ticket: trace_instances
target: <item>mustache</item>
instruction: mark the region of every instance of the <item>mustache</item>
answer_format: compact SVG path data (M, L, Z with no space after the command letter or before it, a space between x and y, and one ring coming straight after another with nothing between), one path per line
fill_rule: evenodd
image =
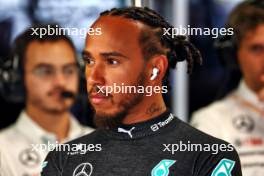
M56 93L59 93L62 98L75 98L76 96L77 95L73 92L68 90L66 90L62 88L56 88L52 90L47 93L48 96L53 96L55 92Z
M75 98L76 95L72 92L70 91L64 91L62 92L61 93L61 97L66 98L71 98L69 99L74 98Z

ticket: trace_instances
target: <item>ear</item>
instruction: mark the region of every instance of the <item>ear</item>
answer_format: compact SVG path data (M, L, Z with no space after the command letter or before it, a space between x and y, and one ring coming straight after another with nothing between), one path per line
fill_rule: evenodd
M166 56L164 55L158 55L153 57L150 59L149 68L150 66L149 73L149 80L151 77L153 72L153 68L157 68L159 71L157 77L154 79L158 81L158 82L162 81L165 74L168 68L168 61Z

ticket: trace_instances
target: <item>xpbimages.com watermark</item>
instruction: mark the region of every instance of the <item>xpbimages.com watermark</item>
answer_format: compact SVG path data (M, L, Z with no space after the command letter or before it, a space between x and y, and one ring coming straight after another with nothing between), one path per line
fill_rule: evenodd
M230 35L234 35L234 29L232 28L194 28L189 25L186 26L188 27L184 27L180 25L179 27L171 28L163 28L163 35L167 35L172 37L173 38L179 35L191 36L195 35L198 36L202 36L202 35L206 36L210 36L213 38L218 38L220 34L220 36Z
M57 25L48 25L48 27L47 28L41 27L33 27L31 28L32 32L31 35L34 35L39 37L40 38L41 38L45 35L63 35L74 36L78 36L81 38L85 38L87 34L90 35L101 35L102 33L101 28L84 28L66 27L61 27Z
M123 83L121 83L121 86L115 83L111 86L97 86L97 93L99 93L103 94L107 96L113 93L116 94L120 93L127 94L144 94L147 96L152 96L154 92L155 93L157 94L162 93L167 93L168 91L168 87L166 86L140 86L142 85L134 86L126 85Z
M234 151L234 148L232 144L202 144L192 143L189 141L186 142L188 143L181 141L178 142L180 143L168 144L163 144L163 152L168 152L172 154L174 154L178 152L210 152L213 154L217 154L220 152L229 152Z
M101 144L85 144L81 143L75 144L61 144L57 141L54 143L49 142L46 144L31 144L31 150L33 151L42 152L59 151L66 152L70 155L80 154L84 154L88 152L97 152L102 151L102 149Z

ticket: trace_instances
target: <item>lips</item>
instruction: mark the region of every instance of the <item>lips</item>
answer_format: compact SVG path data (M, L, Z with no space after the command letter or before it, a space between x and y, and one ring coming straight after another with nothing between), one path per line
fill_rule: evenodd
M104 102L105 101L109 99L109 97L101 94L96 93L98 94L92 94L89 96L91 101L91 103L95 104L99 104Z

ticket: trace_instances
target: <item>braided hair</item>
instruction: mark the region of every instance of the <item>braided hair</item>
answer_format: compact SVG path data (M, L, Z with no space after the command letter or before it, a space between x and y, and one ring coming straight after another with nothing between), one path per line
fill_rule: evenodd
M188 66L187 73L191 73L193 68L194 62L201 64L202 60L201 55L199 51L193 44L189 42L185 36L181 35L177 35L176 37L171 37L173 36L163 33L164 29L173 28L173 26L168 23L165 19L156 12L146 7L142 8L138 7L129 7L127 8L114 8L110 10L102 12L99 16L118 16L139 21L146 25L146 27L141 33L139 38L139 42L141 46L144 58L146 60L157 54L163 54L167 56L168 62L170 68L175 68L177 63L182 61L187 60ZM169 69L167 69L164 82L168 82Z

